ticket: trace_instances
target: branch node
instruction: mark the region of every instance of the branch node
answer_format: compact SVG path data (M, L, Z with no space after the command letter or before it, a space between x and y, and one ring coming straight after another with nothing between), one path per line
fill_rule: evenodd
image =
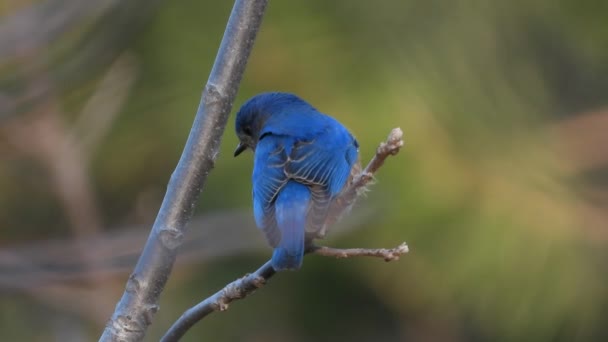
M259 276L254 276L251 280L252 285L256 287L256 288L260 288L264 286L266 284L266 280L263 277Z
M207 104L217 103L221 103L226 97L220 90L220 89L217 84L209 82L208 82L205 87L204 91L207 95L206 100L207 100Z
M231 283L225 287L221 296L221 299L226 300L226 299L231 300L237 298L241 298L242 294L238 284L242 281L242 278L238 280Z
M140 282L136 273L132 273L129 277L127 283L125 291L131 293L136 293L140 291L141 287L141 286Z
M228 310L229 306L229 305L224 298L222 298L218 300L215 306L215 309L218 311L222 312Z
M387 262L399 260L401 255L405 254L409 252L409 248L407 244L404 242L397 247L393 249L388 250L384 259Z
M177 229L169 227L164 227L159 230L159 239L163 246L170 250L172 250L178 247L182 244L184 237L183 233Z
M148 305L144 311L144 313L143 317L146 323L146 325L150 325L152 322L154 315L158 312L159 308L159 305L153 304L152 305Z

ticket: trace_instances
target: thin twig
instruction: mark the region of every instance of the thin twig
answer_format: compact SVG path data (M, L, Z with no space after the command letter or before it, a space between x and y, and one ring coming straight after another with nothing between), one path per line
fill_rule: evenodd
M374 175L388 157L392 155L396 155L404 144L403 139L403 131L399 128L393 128L389 134L385 142L380 143L373 158L363 170L356 170L353 179L341 193L339 197L333 202L330 208L328 217L325 224L326 227L331 227L340 219L342 215L349 212L357 198L366 192L369 185L373 183Z
M178 341L193 325L208 315L216 311L223 311L228 309L228 304L235 300L242 299L251 294L266 283L275 273L269 260L256 271L229 284L219 291L188 310L174 323L160 341L167 342ZM390 133L386 142L381 143L372 159L365 169L354 176L354 181L348 184L346 188L335 202L336 206L341 206L342 211L348 209L354 202L357 197L373 178L374 173L381 167L388 156L397 154L403 145L403 134L400 128L395 128ZM361 248L345 249L339 249L322 246L311 246L305 253L312 253L327 257L346 258L362 256L377 257L383 258L386 262L396 260L409 251L407 244L403 243L395 248L389 249L365 249ZM336 211L335 217L339 217L341 215ZM338 218L332 218L332 222Z
M358 248L342 249L323 246L311 246L310 253L316 254L321 256L338 258L339 259L363 256L383 258L386 262L398 260L401 256L409 252L409 248L405 242L400 245L391 249L372 249Z
M399 128L394 128L388 136L386 142L382 142L378 147L375 155L358 177L353 181L354 185L350 188L356 191L363 187L372 180L375 172L381 167L388 156L392 155L396 155L404 144L403 139L403 131Z
M248 58L261 23L268 0L237 0L234 5L212 70L203 93L191 131L179 162L170 180L160 209L146 244L137 264L127 283L125 291L104 331L99 341L137 341L142 340L153 317L158 310L158 300L170 274L178 251L202 189L209 173L214 166L221 140Z

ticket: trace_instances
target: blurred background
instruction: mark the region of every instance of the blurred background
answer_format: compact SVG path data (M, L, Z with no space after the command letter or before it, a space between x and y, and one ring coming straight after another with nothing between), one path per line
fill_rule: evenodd
M336 247L393 247L406 240L412 251L399 262L389 263L365 258L337 260L308 255L302 271L281 274L252 296L201 322L184 337L187 341L608 341L608 275L605 264L608 254L608 1L427 1L271 1L233 110L256 93L272 90L295 92L349 127L361 143L361 157L366 163L393 126L404 129L406 147L379 171L377 184L325 242ZM0 339L8 341L84 341L97 340L119 297L146 238L184 144L232 6L231 1L8 0L0 6ZM236 143L231 116L220 155L204 189L186 241L146 340L156 340L184 310L264 262L271 253L251 221L251 153L235 159L231 156Z

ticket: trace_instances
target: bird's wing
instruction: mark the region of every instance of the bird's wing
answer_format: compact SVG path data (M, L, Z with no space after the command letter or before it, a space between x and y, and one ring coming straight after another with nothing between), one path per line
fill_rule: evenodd
M357 143L347 131L340 126L338 131L329 129L309 139L295 138L290 136L265 133L259 141L256 147L253 175L253 191L254 213L258 227L264 232L270 245L276 247L280 239L280 234L276 223L274 202L278 193L291 178L308 186L311 192L311 201L307 226L307 232L318 232L323 225L331 202L340 192L344 186L357 159Z
M288 158L285 148L285 143L292 144L283 136L279 136L268 134L258 142L256 147L253 174L252 178L253 188L253 194L254 214L257 226L264 232L269 244L273 247L277 246L280 240L280 232L278 229L275 216L274 202L279 191L287 182L288 178L284 171L284 168Z
M340 127L338 131L330 129L310 140L296 142L291 149L288 162L285 166L285 172L287 176L310 186L312 199L307 228L308 232L318 232L323 225L331 202L340 192L343 188L357 159L357 143L348 132Z
M356 147L334 141L330 138L324 137L320 137L307 141L300 141L294 144L289 157L289 161L285 167L285 171L288 176L307 184L314 185L318 185L326 189L330 196L335 196L342 190L353 164L347 158L349 150Z

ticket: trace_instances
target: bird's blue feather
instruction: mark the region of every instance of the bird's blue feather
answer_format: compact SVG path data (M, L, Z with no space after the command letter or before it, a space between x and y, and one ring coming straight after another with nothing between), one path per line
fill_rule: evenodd
M284 144L290 139L285 139L285 137L267 136L257 144L254 161L254 166L252 178L253 190L254 218L255 217L257 226L264 232L269 243L272 247L276 247L280 239L280 233L277 228L274 205L276 197L288 180L285 174L283 165L286 161Z
M305 185L291 179L280 191L275 202L275 214L276 220L281 236L280 240L273 253L272 260L273 268L278 271L289 269L297 269L301 267L304 251L305 227L307 219L307 212L311 197L309 188Z
M273 263L276 269L288 269L299 268L306 241L320 236L331 203L342 190L358 158L358 144L346 128L336 120L319 112L314 108L294 95L282 93L267 93L255 97L247 102L240 110L237 116L237 133L250 130L255 150L253 177L253 191L254 213L257 225L265 234L270 245L275 248Z

